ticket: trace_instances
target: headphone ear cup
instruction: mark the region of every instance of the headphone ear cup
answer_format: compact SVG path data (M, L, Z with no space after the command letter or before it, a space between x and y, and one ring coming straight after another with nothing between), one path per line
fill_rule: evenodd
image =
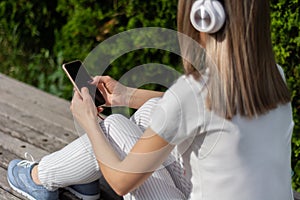
M225 22L226 17L224 8L222 4L218 1L216 0L212 0L214 1L211 1L213 9L215 13L216 19L216 23L214 27L211 31L211 33L214 33L220 30L223 26Z
M201 32L210 33L214 33L220 30L222 27L225 21L225 13L224 9L222 5L219 1L215 0L198 0L193 3L190 14L190 19L191 23L195 29Z

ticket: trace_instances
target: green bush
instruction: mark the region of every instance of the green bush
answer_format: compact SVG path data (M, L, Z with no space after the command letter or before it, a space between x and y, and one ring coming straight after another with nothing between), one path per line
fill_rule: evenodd
M71 99L72 87L61 69L62 63L77 59L84 60L91 50L104 40L116 34L133 28L146 27L161 27L176 29L176 22L177 0L148 1L138 0L133 1L119 0L104 0L100 1L88 0L57 0L49 1L27 0L8 0L0 2L0 52L1 72L54 94L67 99ZM300 82L300 68L299 59L300 35L299 5L298 0L271 0L272 18L272 40L277 61L285 70L288 85L292 93L293 114L295 123L294 134L292 140L292 166L295 173L293 177L293 187L300 192L300 161L298 160L300 152L300 96L299 92ZM114 61L106 73L118 78L127 71L138 65L148 63L163 63L179 69L179 58L169 53L158 50L146 49L132 52L125 55Z
M69 0L65 1L61 0L58 4L57 10L66 18L67 22L60 31L56 32L56 36L55 53L60 52L66 61L78 59L84 60L91 50L104 40L120 32L134 28L143 27L163 27L175 29L176 25L176 12L177 8L175 0L165 0L157 2L139 1L127 1L125 0L96 2L92 0L81 0L83 1ZM107 73L117 78L135 66L150 62L156 62L160 63L162 59L168 64L174 66L178 65L179 58L171 61L169 54L159 51L141 50L135 52L129 53L114 61Z
M62 58L59 54L53 55L53 48L55 41L55 37L54 33L60 28L63 21L60 16L56 11L57 3L56 1L20 0L16 1L12 0L0 1L0 43L1 47L0 52L1 72L44 90L63 97L70 97L72 88L71 87L65 88L67 81L63 72L57 69L57 65L62 63Z

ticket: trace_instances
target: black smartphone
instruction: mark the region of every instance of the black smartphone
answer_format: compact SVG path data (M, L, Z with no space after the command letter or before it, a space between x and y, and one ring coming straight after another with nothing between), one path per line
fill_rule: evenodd
M82 62L78 60L63 64L62 68L65 72L71 81L75 88L79 93L81 96L81 88L86 86L89 90L91 96L94 101L96 107L100 106L105 104L105 100L103 96L96 86L91 84L92 80L91 76L88 73Z

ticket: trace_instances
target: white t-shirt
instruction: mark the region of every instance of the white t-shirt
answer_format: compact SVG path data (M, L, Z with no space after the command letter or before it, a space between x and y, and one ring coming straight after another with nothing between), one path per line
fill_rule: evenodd
M250 120L238 115L234 117L231 121L224 119L206 109L205 104L206 96L208 92L205 86L205 81L201 82L197 81L191 76L184 76L178 79L176 83L172 86L169 89L160 100L157 106L153 111L151 119L150 128L170 143L175 144L182 155L186 172L186 177L192 184L192 191L189 199L202 200L292 200L291 183L291 138L293 125L291 104L281 105L265 114Z

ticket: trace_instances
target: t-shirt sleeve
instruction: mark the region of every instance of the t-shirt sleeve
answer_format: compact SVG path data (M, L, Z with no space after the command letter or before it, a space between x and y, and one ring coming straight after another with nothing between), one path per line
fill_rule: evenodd
M188 138L193 137L197 134L202 122L204 113L203 100L200 86L192 77L182 76L177 81L177 82L168 89L160 100L157 105L152 112L150 124L150 128L159 135L163 138L170 143L175 145L179 144Z
M286 81L286 80L285 76L284 71L281 66L277 64L277 67L281 76L284 81L285 83Z

